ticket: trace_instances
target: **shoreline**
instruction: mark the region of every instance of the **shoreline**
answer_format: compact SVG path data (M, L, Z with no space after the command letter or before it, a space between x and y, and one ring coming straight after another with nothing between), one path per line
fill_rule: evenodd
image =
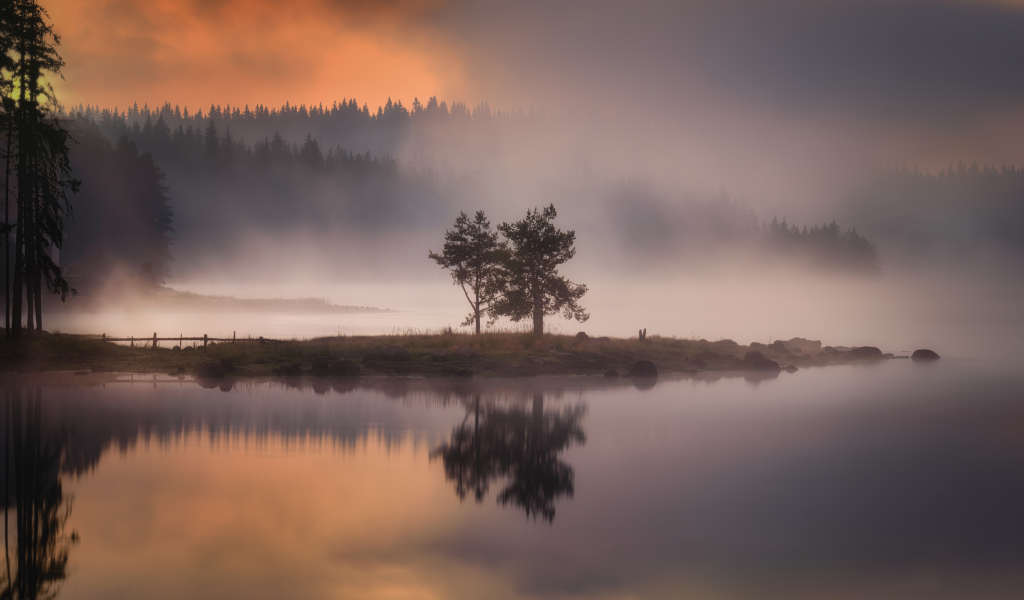
M0 373L74 372L82 375L99 373L197 375L201 379L268 377L361 378L413 377L504 378L578 376L603 376L614 370L618 376L627 376L645 361L656 367L655 375L690 375L718 373L753 373L768 374L814 367L904 359L871 347L822 346L820 341L796 338L767 345L754 342L744 346L730 340L713 341L666 338L654 335L641 339L518 333L351 336L324 337L307 340L272 340L213 343L195 348L131 347L77 334L43 334L17 342L0 341ZM635 375L651 375L652 371L640 369Z

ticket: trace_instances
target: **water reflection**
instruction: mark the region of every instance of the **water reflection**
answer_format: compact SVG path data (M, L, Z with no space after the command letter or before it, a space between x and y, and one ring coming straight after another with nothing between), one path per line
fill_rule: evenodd
M42 390L37 388L28 391L23 401L21 390L5 390L3 451L5 566L1 578L0 598L30 599L55 597L66 577L70 546L76 538L75 534L67 535L65 529L70 512L70 504L64 496L59 473L64 441L58 433L45 434L42 412ZM12 550L9 512L13 505L15 513L14 545Z
M449 440L436 448L431 456L442 460L446 477L454 483L456 493L461 501L471 492L478 503L485 499L492 480L507 479L508 483L496 497L502 506L511 504L523 510L529 518L539 516L550 523L555 519L555 500L565 496L572 497L574 492L574 470L558 456L573 444L585 445L586 436L579 422L587 411L583 404L545 410L543 392L536 392L529 412L522 406L482 405L479 393L471 401L465 420L453 430ZM471 415L473 424L467 423Z

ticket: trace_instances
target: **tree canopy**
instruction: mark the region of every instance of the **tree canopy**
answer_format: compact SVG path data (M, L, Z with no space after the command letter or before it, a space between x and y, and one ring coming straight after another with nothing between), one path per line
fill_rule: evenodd
M497 227L511 245L511 251L505 264L502 294L492 308L494 315L505 316L516 322L532 316L534 333L543 333L543 316L561 313L565 318L585 322L590 315L577 303L587 291L587 285L574 283L558 274L558 266L575 257L575 230L561 231L552 224L558 213L553 204L543 209L527 210L526 218L512 223L503 223Z
M481 333L481 316L490 310L502 292L502 266L507 253L507 243L499 240L498 233L493 231L484 211L478 210L472 220L463 210L456 220L452 230L446 231L444 246L441 255L430 251L428 256L442 267L450 270L454 284L461 287L472 310L462 324L467 326L475 323L476 334Z

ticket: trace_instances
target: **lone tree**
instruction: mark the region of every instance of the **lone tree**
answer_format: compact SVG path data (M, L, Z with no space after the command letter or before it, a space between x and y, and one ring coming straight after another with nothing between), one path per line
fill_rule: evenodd
M532 315L534 334L543 333L543 316L561 313L564 318L585 322L590 316L577 302L587 291L586 285L573 283L558 274L557 267L574 257L575 230L563 232L554 227L553 222L557 214L553 204L543 209L528 210L525 218L512 224L503 223L497 227L513 246L505 265L503 293L490 310L496 316L507 316L517 322Z
M477 335L481 332L481 316L490 310L501 292L501 278L502 264L507 254L507 244L498 240L498 234L492 230L483 210L477 211L472 221L464 211L456 219L453 230L446 232L443 250L441 255L430 251L428 256L446 269L450 269L453 283L461 287L472 310L461 325L465 326L475 323Z

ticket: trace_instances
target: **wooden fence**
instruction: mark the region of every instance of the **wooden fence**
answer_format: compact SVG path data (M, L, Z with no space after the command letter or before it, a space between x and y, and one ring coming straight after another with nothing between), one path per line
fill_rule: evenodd
M179 341L179 348L184 348L183 343L186 341L202 342L205 348L209 342L229 342L233 343L246 342L251 342L264 343L272 340L267 340L262 337L254 338L251 337L238 339L235 331L232 338L212 338L205 334L201 337L185 337L180 334L178 338L168 337L159 337L155 331L151 337L134 337L136 336L118 338L112 337L108 337L104 332L100 339L104 342L129 342L133 348L137 342L142 347L151 343L153 349L157 348L160 341Z

